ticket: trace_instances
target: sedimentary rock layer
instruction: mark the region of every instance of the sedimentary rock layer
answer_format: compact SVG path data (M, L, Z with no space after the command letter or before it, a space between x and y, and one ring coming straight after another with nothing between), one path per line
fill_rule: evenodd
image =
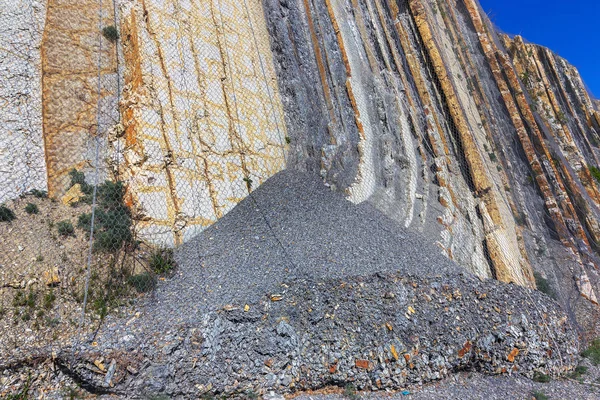
M260 3L250 0L238 3L208 0L190 2L141 0L132 2L123 12L122 35L125 70L125 84L121 106L123 130L122 146L124 158L120 174L128 185L132 204L143 217L139 229L141 236L166 245L180 244L219 218L264 180L284 167L285 126L268 44L268 39Z
M74 167L89 173L99 167L102 179L114 175L125 182L140 238L165 245L182 244L226 213L268 177L285 167L316 172L333 188L344 192L355 202L369 201L405 226L425 232L452 259L478 275L534 287L534 271L552 282L571 314L580 314L597 302L600 228L599 185L591 172L600 166L600 114L597 100L591 99L576 69L549 50L526 42L521 38L498 34L475 0L303 0L289 1L169 0L73 1L48 0L41 50L41 88L34 71L27 83L26 109L12 105L1 114L6 137L28 138L24 160L3 150L1 165L10 171L8 197L45 183L38 172L46 168L49 194L58 195L68 186L67 172ZM115 24L121 38L114 43L102 36L102 28ZM13 119L23 110L32 110L28 128ZM20 65L18 55L9 53L9 71ZM24 65L35 65L35 49ZM21 172L32 170L37 178L29 179ZM39 92L41 103L35 107L33 94ZM0 99L11 101L0 88Z

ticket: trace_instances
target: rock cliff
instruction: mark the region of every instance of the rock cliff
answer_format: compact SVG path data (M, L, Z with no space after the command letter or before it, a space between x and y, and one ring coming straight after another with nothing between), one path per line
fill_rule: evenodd
M423 232L449 257L477 275L535 288L535 275L550 282L568 313L586 330L594 328L597 303L600 225L598 183L591 172L599 166L600 106L588 93L576 69L550 50L498 32L475 0L242 0L101 0L48 0L18 5L1 16L0 47L0 118L0 168L1 202L37 187L58 198L68 187L67 173L74 168L84 171L91 183L95 175L117 177L128 185L128 204L134 209L140 238L170 246L183 244L221 217L262 182L285 167L319 173L326 183L358 203L366 200L403 225ZM102 34L103 29L115 25L119 39Z

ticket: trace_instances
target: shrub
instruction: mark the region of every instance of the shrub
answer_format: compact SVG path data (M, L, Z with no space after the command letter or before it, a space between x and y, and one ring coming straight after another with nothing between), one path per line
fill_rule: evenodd
M75 186L73 185L79 184L81 188L82 193L84 193L84 197L79 201L90 204L93 199L93 186L88 184L85 179L85 175L83 172L79 172L77 169L73 169L69 172L70 180L70 187Z
M45 191L40 190L36 189L32 189L29 193L30 194L37 198L47 198L47 192Z
M53 291L49 291L44 297L43 302L43 306L46 310L50 310L53 306L56 299L56 296Z
M594 365L599 365L600 363L600 338L597 338L592 341L587 349L583 351L581 355L584 357L588 358Z
M74 235L75 231L74 228L72 224L69 220L64 220L57 223L57 230L59 234L66 237L67 236L76 236Z
M537 382L544 383L550 382L551 378L547 375L540 372L537 372L534 374L533 381Z
M125 188L121 182L113 182L107 181L97 188L97 208L95 216L94 250L99 251L113 252L118 250L125 244L129 243L133 240L133 236L131 232L131 217L129 209L124 203ZM87 213L79 216L77 226L85 230L90 231L91 227L91 214Z
M569 378L574 379L578 379L588 371L588 368L584 366L578 365L571 374L568 375Z
M593 178L599 183L600 183L600 169L594 166L588 166L590 172Z
M135 288L138 293L144 293L150 291L155 287L156 281L153 275L145 271L144 273L133 275L128 278L128 282L131 286Z
M28 214L37 214L39 213L39 209L37 205L32 203L27 203L25 210Z
M18 291L13 299L13 307L28 307L32 309L35 308L36 298L37 300L37 294L31 290L30 290L26 296L23 291Z
M113 43L117 41L119 37L118 31L115 26L111 25L109 26L104 27L102 33L105 38Z
M554 299L557 297L556 293L548 281L548 280L543 277L540 273L536 272L534 272L534 276L536 284L536 286L538 290Z
M12 221L17 218L16 217L13 211L4 205L0 205L0 221L3 222L8 222Z
M173 256L173 251L170 249L157 249L150 255L149 265L152 270L153 271L158 274L162 274L167 273L174 269L175 263Z
M532 395L535 399L536 400L547 400L550 398L542 392L540 391L534 391L532 394Z

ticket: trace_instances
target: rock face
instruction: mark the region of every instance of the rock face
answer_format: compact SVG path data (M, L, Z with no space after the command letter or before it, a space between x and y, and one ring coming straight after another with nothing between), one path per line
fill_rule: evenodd
M70 181L67 173L74 168L80 170L92 170L98 165L102 175L106 174L103 161L105 154L96 159L96 146L102 148L106 146L105 132L118 121L117 106L117 82L115 45L99 34L104 26L113 25L112 1L104 0L100 3L94 0L82 0L71 2L47 0L46 21L41 45L42 73L42 120L46 162L48 173L47 185L50 196L60 196L68 189Z
M180 245L217 220L267 178L286 167L319 173L330 186L346 193L353 202L368 201L405 226L425 232L445 254L475 274L535 287L534 270L551 283L567 310L586 330L595 327L583 317L596 308L600 193L589 167L599 167L600 113L597 100L591 99L576 69L549 50L497 32L475 0L308 0L286 1L173 0L63 1L50 0L6 14L17 30L26 11L38 22L20 29L31 38L15 45L29 56L7 51L0 67L9 72L27 66L27 78L7 73L0 77L21 88L23 103L12 101L14 91L0 86L0 100L10 105L0 111L0 178L9 191L0 193L0 201L35 187L47 187L52 196L61 197L68 188L66 174L73 168L123 180L128 186L128 202L135 212L139 237L165 245ZM115 24L121 37L114 43L101 35L102 28Z
M598 188L587 167L597 165L598 114L575 69L548 49L524 43L522 38L498 35L476 1L351 1L331 0L320 2L265 2L282 96L285 100L288 131L292 139L289 161L320 169L331 183L345 189L354 200L367 199L398 221L437 236L434 226L440 229L439 243L447 255L475 273L525 285L534 285L533 269L561 288L564 298L572 298L576 304L570 311L579 315L578 307L589 309L573 291L595 303L597 257L595 251L598 211ZM317 145L322 152L310 152ZM334 134L326 135L332 125Z
M23 192L33 189L44 189L46 185L46 165L44 159L44 144L42 135L40 46L45 16L45 1L17 1L3 2L0 18L0 185L0 203L17 196Z
M284 151L286 132L262 7L258 2L241 2L195 1L185 4L178 1L131 1L122 10L122 27L124 62L124 90L121 104L123 135L121 146L123 153L122 174L129 185L132 201L145 217L140 227L140 234L170 245L183 243L200 230L213 223L248 194L252 187L285 167Z

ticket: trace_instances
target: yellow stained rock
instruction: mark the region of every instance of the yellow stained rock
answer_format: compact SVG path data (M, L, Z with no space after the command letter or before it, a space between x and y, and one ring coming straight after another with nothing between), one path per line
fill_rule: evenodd
M61 201L64 205L71 205L76 203L80 201L85 195L82 191L81 186L80 184L75 184L62 196Z
M58 268L55 267L50 270L44 271L42 274L43 279L44 283L48 286L54 286L60 284L61 280L60 280Z
M95 359L94 364L100 371L105 372L106 372L106 369L102 362L100 360L96 360Z
M394 344L390 345L390 351L395 360L398 360L399 358L399 356L396 349L394 345L392 345Z

